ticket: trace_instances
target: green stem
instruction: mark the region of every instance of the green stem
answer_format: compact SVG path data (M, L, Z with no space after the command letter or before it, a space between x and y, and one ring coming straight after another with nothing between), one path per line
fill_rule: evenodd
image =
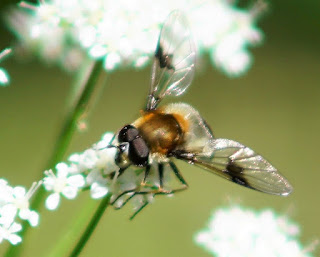
M88 197L86 200L82 201L83 206L79 212L75 213L73 218L71 218L69 223L64 232L60 233L59 238L55 242L51 249L49 249L45 252L44 257L48 257L67 256L67 255L75 241L83 231L87 223L91 218L94 211L100 203L94 200L87 195Z
M53 149L51 157L45 169L53 169L57 163L59 163L63 158L71 141L73 135L77 128L77 125L86 112L95 92L96 92L103 69L103 61L98 61L94 63L94 64L89 75L81 88L82 91L77 99L75 99L74 104L71 109L67 116L59 136ZM36 193L31 204L31 208L39 211L41 203L42 205L46 195L44 190L40 188ZM16 246L11 245L6 252L5 257L17 257L21 255L22 245L24 244L20 244ZM27 222L23 222L23 230L19 234L25 241L26 235L30 227ZM39 180L43 178L43 171L40 172Z
M102 216L110 202L111 194L108 194L101 202L97 209L92 218L81 237L69 256L70 257L75 257L79 256L79 255L87 242L94 231Z

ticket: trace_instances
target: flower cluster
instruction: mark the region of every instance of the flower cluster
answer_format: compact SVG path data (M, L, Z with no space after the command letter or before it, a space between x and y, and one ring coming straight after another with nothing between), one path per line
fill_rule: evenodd
M109 191L110 181L107 179L109 174L114 172L118 169L114 163L116 150L113 148L106 148L109 144L113 136L111 133L106 133L98 144L80 154L74 154L70 156L68 164L66 163L60 163L56 165L56 174L51 170L45 171L46 176L43 180L43 185L47 191L51 192L46 201L46 207L50 210L54 210L59 206L61 195L68 199L74 199L80 190L90 189L90 191L92 198L100 198L106 195Z
M1 68L0 69L0 86L4 86L8 85L10 78L9 80L9 76L5 69ZM1 53L0 51L0 61L1 61L7 56L11 53L11 49L9 48L4 49Z
M31 197L37 189L41 183L34 183L28 191L23 187L19 186L11 187L6 180L0 178L0 243L4 240L8 240L11 244L15 245L21 242L22 240L20 236L16 234L18 232L22 230L22 225L18 222L15 221L19 218L28 221L31 226L37 226L39 222L39 216L36 211L30 210L29 203Z
M241 256L250 257L263 256L274 257L279 256L302 257L311 257L312 255L307 251L303 247L298 240L299 232L299 226L290 220L285 216L279 216L269 209L258 212L249 209L245 209L238 206L232 206L215 211L209 221L208 227L198 233L195 238L196 242L203 247L214 256L219 257L236 257Z
M166 0L157 0L153 1L145 0L126 1L94 0L89 1L83 0L45 0L36 5L25 2L20 3L20 8L13 9L7 19L9 26L21 41L20 47L37 55L47 62L57 63L69 70L77 69L85 58L98 59L104 59L105 70L113 70L120 66L144 67L151 60L155 49L160 27L165 18L173 10L178 9L183 11L187 16L196 45L199 57L204 53L208 53L214 65L229 75L240 75L249 68L251 61L251 56L247 48L262 41L262 33L256 25L258 16L262 12L264 4L259 1L251 7L246 9L237 7L228 0L213 0L209 1L197 0L180 0L176 1Z

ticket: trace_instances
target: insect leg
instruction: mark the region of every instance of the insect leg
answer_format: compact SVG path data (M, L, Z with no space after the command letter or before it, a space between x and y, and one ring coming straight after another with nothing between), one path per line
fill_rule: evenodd
M169 162L169 164L173 171L176 176L179 180L184 186L186 189L188 186L188 184L187 183L179 171L177 167L173 162Z
M137 193L134 193L126 199L119 207L115 207L116 210L120 209L128 203L136 194ZM114 200L113 204L115 202ZM118 197L117 199L119 199ZM122 195L123 197L123 194Z
M146 167L145 171L145 175L143 180L141 184L141 186L144 186L146 184L146 180L150 172L151 166L149 163Z
M148 205L148 201L147 201L132 215L131 216L129 219L132 220L136 217L136 215L140 212Z
M118 177L122 175L126 169L130 167L130 165L127 166L122 168L121 168L117 171L111 173L110 176L112 180L112 185L114 185Z
M137 192L136 191L136 189L130 189L132 190L128 190L123 192L116 197L116 199L109 203L112 205L123 196L126 194L133 193Z
M159 177L160 189L159 187L160 192L163 188L163 175L164 171L163 167L164 169L163 163L159 163L158 165Z

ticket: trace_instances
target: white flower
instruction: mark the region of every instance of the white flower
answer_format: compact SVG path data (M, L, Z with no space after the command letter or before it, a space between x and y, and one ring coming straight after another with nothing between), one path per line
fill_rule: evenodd
M109 192L112 181L108 175L113 174L119 169L115 162L115 158L117 149L113 147L109 148L108 146L114 135L111 133L106 133L101 140L91 148L85 150L84 152L72 154L68 159L69 163L60 163L56 165L57 175L54 175L53 170L45 171L46 177L44 180L44 186L47 191L52 191L52 194L49 195L46 201L46 207L52 211L58 207L60 200L60 194L64 195L66 198L71 199L75 198L80 188L84 190L90 188L91 196L94 199L102 198Z
M10 224L0 224L0 242L1 244L4 239L9 241L11 244L15 245L21 242L22 240L22 238L14 233L20 232L22 228L21 224L19 224L15 222L14 222Z
M10 186L9 186L7 181L3 179L0 179L0 207L4 206L4 205L13 201L13 188Z
M37 226L39 222L39 216L37 212L30 209L30 199L36 191L41 183L42 182L34 182L31 187L28 191L23 187L19 186L13 187L9 186L8 182L4 179L0 179L0 244L4 239L7 240L12 244L16 244L22 241L21 237L15 234L21 230L22 226L15 221L18 217L29 222L31 226Z
M8 84L10 80L9 76L5 69L1 68L0 69L0 86L4 86L8 85ZM6 48L8 49L4 49L1 53L0 51L0 61L1 61L11 53L13 51L9 48Z
M291 221L286 216L279 216L269 209L258 212L249 209L245 209L238 206L223 208L215 211L209 221L208 227L198 233L195 238L195 241L216 257L275 257L279 256L284 257L312 257L297 240L300 232L298 225Z
M34 182L31 187L27 192L23 186L10 187L5 179L0 179L0 203L1 215L0 220L9 219L10 223L15 219L16 213L22 220L28 220L31 226L37 226L39 221L39 216L37 212L30 209L30 199L35 192L38 188L42 182Z
M82 173L86 171L94 169L101 169L103 174L108 174L118 169L118 167L115 163L115 157L117 150L114 148L110 148L106 147L110 144L110 142L113 138L114 134L110 133L105 133L100 141L92 146L92 148L90 148L81 153L72 154L68 159L75 167L74 173Z
M225 0L213 0L209 1L197 0L156 0L152 1L146 0L134 0L130 1L124 0L113 1L109 0L70 0L66 1L60 0L47 0L35 5L24 2L19 5L25 8L13 10L7 20L11 28L19 37L22 46L28 50L35 53L48 62L59 63L69 70L77 69L85 57L95 59L104 59L105 70L113 70L121 66L145 67L153 56L160 28L167 15L173 10L180 9L187 15L200 57L205 52L209 53L213 64L230 75L239 75L247 70L251 62L251 58L248 48L262 41L262 33L256 26L257 17L262 9L261 1L249 9L241 9L232 4L233 1Z
M39 214L35 211L29 209L29 202L31 197L38 188L39 187L41 183L37 183L35 182L27 192L25 188L24 188L20 186L14 187L13 190L13 198L14 198L12 203L15 208L17 209L19 217L24 220L28 220L31 226L37 226L39 222Z
M75 172L77 173L81 173L87 170L94 168L95 165L98 159L96 151L90 148L90 149L85 150L84 152L80 154L76 153L77 154L73 154L67 159L70 161L74 164L75 164Z
M9 225L15 221L16 216L17 212L17 208L12 204L6 204L0 208L0 222L1 226L4 226L8 227Z
M83 175L79 174L73 175L70 171L69 166L62 164L56 165L57 171L57 176L50 170L45 172L46 177L43 180L44 187L48 191L54 191L47 198L45 203L46 207L50 210L55 210L58 206L60 202L60 194L61 194L68 199L73 199L76 197L79 190L81 188L85 185L85 181Z
M88 175L86 179L87 180L87 184L91 185L90 187L91 193L91 197L94 199L98 199L104 197L108 192L109 191L108 186L108 179L104 178L102 175L100 170L98 169L93 169Z

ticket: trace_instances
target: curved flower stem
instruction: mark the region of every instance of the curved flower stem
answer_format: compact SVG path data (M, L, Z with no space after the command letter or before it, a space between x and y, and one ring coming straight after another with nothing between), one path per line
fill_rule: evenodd
M83 85L80 89L79 97L75 99L73 106L70 108L70 112L67 115L66 119L58 137L55 147L53 149L51 157L45 169L52 168L59 162L61 161L65 154L73 136L78 124L86 113L89 105L94 94L97 91L103 70L103 61L96 61L91 69L90 73L83 82L82 81ZM44 202L45 195L45 191L43 190L38 190L35 195L31 204L33 210L34 209L39 210L40 205ZM10 246L4 256L7 257L16 257L21 256L22 244L15 246ZM19 234L25 241L26 234L29 228L28 222L23 222L23 230ZM39 180L43 178L43 173L39 174Z
M94 231L97 225L110 202L111 194L107 194L107 195L101 202L97 209L92 218L81 237L74 248L69 256L70 257L75 257L79 256L79 255L87 242Z

